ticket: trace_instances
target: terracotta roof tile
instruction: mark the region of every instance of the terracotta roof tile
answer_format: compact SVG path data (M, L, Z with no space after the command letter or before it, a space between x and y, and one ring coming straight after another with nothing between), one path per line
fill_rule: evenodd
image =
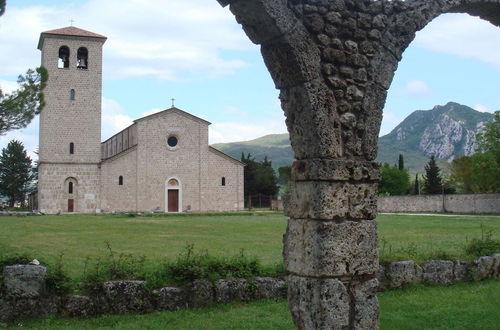
M68 36L75 36L84 37L97 38L106 40L107 38L105 36L92 32L85 30L73 26L69 26L63 28L45 31L41 33L38 48L41 49L41 47L42 41L45 36L53 35Z

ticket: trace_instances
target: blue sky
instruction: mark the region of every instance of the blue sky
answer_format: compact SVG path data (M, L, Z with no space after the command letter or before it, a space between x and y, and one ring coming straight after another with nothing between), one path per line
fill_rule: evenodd
M104 47L102 141L130 124L132 120L169 107L174 97L176 106L211 122L210 143L247 140L267 134L285 132L284 117L279 105L278 94L261 58L258 47L249 41L229 11L220 7L216 0L168 0L164 1L142 0L127 1L117 0L7 0L7 12L0 19L0 86L5 92L14 89L17 75L40 65L40 53L36 48L40 32L70 25L71 18L75 26L105 35L108 39ZM500 30L488 23L466 15L455 14L440 16L418 34L416 39L404 54L389 93L385 107L381 135L386 134L410 113L418 109L430 109L435 105L455 101L483 111L500 110ZM0 137L0 148L14 138L22 140L31 152L38 146L38 120L27 128Z

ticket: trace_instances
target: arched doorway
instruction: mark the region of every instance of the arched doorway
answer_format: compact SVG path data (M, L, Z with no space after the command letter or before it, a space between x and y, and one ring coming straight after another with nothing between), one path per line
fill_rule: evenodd
M77 206L78 186L77 181L74 177L70 177L65 180L63 188L64 190L64 194L65 196L62 209L66 212L72 213L77 211Z
M182 187L178 178L173 177L166 180L165 197L165 212L173 213L182 212Z

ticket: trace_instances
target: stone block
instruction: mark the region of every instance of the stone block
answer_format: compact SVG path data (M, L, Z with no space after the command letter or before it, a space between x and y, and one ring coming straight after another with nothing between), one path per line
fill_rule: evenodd
M496 277L500 275L500 254L494 254L490 257L492 257L494 261L493 266L493 276Z
M197 280L190 284L188 292L188 306L194 308L212 305L215 303L215 298L214 289L212 283L208 280Z
M151 298L144 281L111 281L103 283L104 294L112 313L120 314L131 313L142 313L151 311L152 307Z
M378 255L376 246L377 238L376 230L377 226L375 221L366 220L362 221L345 221L341 222L331 221L321 221L297 219L290 219L284 239L285 268L291 273L306 276L338 276L351 275L374 274L378 267Z
M254 279L255 283L255 298L260 299L265 298L282 297L286 297L286 284L284 280L268 277L257 277Z
M178 310L187 306L187 298L185 290L180 288L172 287L164 287L159 289L153 290L152 294L154 299L156 310Z
M364 183L331 182L305 181L293 182L286 215L295 218L322 219L326 220L337 219L375 219L377 212L377 194L378 192L376 184Z
M88 317L95 316L97 313L96 307L93 300L89 297L85 296L71 295L67 297L63 306L63 313L71 317L87 318Z
M420 283L422 279L422 268L416 264L412 259L407 261L402 261L394 262L390 263L386 269L386 275L390 282L389 286L392 288L398 288L406 284Z
M494 270L493 269L494 263L495 265L495 260L493 257L489 256L484 256L477 259L472 263L471 268L472 279L475 281L479 281L484 280L490 278L493 274Z
M339 279L329 279L309 278L294 276L289 276L288 282L289 286L288 288L289 306L295 325L300 329L347 329L349 326L350 312L350 299L348 289Z
M453 271L453 278L454 282L463 282L470 281L471 277L470 278L469 265L467 262L457 260L453 262L454 266Z
M262 45L261 52L265 63L274 81L276 88L288 88L320 78L321 74L321 66L320 53L319 49L307 32L302 28L297 28L280 37Z
M215 301L218 303L226 303L234 300L247 301L251 301L255 293L251 286L251 282L244 279L230 280L222 279L215 282Z
M446 285L452 283L454 279L454 272L453 274L454 265L453 261L439 260L431 260L421 265L423 273L423 281L427 283L432 284Z
M323 79L318 79L290 88L282 89L280 95L281 104L286 116L286 122L290 136L290 141L297 159L316 158L337 158L342 157L342 146L340 124L338 116L334 110L337 106L334 94L325 83Z
M288 32L296 25L297 20L287 7L287 0L257 0L253 1L225 0L218 0L221 5L226 5L230 2L230 10L235 16L238 23L242 24L244 30L250 40L256 44L261 44L271 39L274 39Z
M311 181L315 180L322 181L370 181L377 182L380 178L380 165L375 162L357 161L351 160L329 159L307 159L305 160L298 160L293 163L292 170L292 177L297 181Z
M350 284L350 290L354 299L353 306L354 304L354 320L353 329L378 329L378 317L379 313L378 302L376 294L379 287L378 279L374 278L363 282Z
M37 265L14 265L4 267L4 288L6 296L10 298L36 298L42 295L45 289L45 275L47 270L46 267Z
M0 300L0 322L12 322L30 318L37 319L41 319L56 315L58 313L61 300L59 297L49 296L44 297L39 297L34 299L30 298L21 298L4 300Z

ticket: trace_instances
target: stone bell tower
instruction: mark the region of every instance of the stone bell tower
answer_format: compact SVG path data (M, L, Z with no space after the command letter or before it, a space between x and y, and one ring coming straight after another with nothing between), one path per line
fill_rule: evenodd
M71 26L64 28L42 32L40 36L38 47L41 51L42 65L48 70L48 79L45 94L46 105L40 115L39 146L39 185L38 194L40 211L48 213L65 212L95 212L99 207L101 143L102 48L107 37Z

